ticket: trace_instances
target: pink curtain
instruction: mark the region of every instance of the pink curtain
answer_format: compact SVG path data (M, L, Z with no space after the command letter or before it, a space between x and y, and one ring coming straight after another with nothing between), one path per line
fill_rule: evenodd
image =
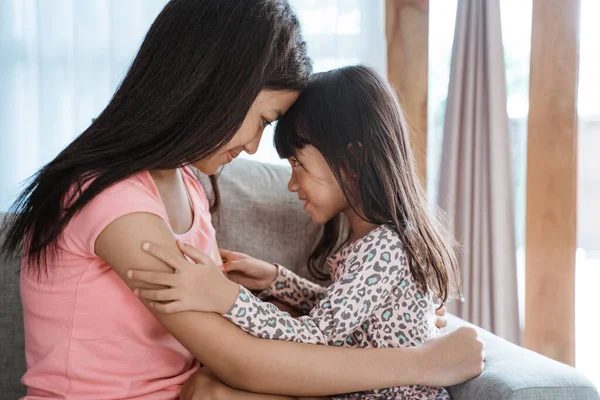
M462 247L459 257L462 271L464 302L454 301L449 304L449 311L514 343L520 342L516 272L515 232L508 120L506 105L505 70L503 54L499 0L459 0L458 5L444 133L438 203L451 219L453 232Z

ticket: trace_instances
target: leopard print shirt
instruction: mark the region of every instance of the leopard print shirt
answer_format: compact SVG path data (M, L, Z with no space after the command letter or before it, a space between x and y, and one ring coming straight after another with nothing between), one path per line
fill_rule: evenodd
M386 348L416 346L439 334L435 324L435 310L431 295L420 290L412 279L406 254L395 231L387 226L380 226L328 259L333 283L327 288L323 288L296 275L283 267L279 267L279 274L269 289L270 294L289 305L302 309L311 309L307 316L294 318L271 304L263 302L242 286L237 300L224 317L255 337L326 345L365 348ZM413 399L417 400L434 399L450 399L446 389L414 385L338 395L335 399Z
M270 287L256 294L260 300L268 300L274 298L279 301L288 305L305 315L309 313L317 304L327 296L327 288L299 276L293 272L278 264L274 264L278 267L278 273Z

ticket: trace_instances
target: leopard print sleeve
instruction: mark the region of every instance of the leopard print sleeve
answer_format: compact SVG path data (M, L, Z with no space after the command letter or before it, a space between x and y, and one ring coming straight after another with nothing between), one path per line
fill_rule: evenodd
M260 293L259 298L263 299L271 296L284 303L301 311L306 314L321 300L326 297L326 288L299 276L281 265L276 264L278 268L278 274L268 289Z
M334 283L326 289L325 295L311 311L309 315L296 319L271 304L262 302L243 287L236 301L228 313L223 316L250 334L261 338L340 346L344 345L347 339L352 341L351 334L365 322L380 306L384 305L393 289L399 290L402 273L398 273L406 256L399 245L381 252L377 247L367 246L360 246L342 264L338 265Z

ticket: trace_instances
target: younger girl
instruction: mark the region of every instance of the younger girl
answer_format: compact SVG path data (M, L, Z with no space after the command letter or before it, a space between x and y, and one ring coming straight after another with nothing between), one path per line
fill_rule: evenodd
M315 223L325 224L325 234L308 262L314 274L323 273L322 267L327 263L333 284L325 289L299 277L283 267L266 263L240 254L223 251L225 271L235 280L250 289L266 289L266 293L291 306L310 312L305 316L294 318L271 304L263 302L242 285L234 295L212 291L212 298L198 293L211 293L211 282L199 268L181 268L172 263L180 275L176 281L171 273L155 276L147 282L170 286L165 290L139 290L138 295L143 298L169 303L154 303L155 309L171 312L184 310L217 311L247 332L257 337L336 346L375 348L416 346L436 335L434 297L446 302L451 292L450 281L458 282L457 266L451 240L446 238L435 220L428 215L425 198L417 177L403 116L394 94L380 77L369 68L357 66L316 74L298 100L278 122L275 134L275 145L280 156L288 159L293 169L288 189L296 193ZM359 398L448 399L448 392L442 388L410 386L341 395L339 399ZM336 252L338 218L342 214L348 219L351 234L343 249ZM132 276L139 280L147 279L136 271Z

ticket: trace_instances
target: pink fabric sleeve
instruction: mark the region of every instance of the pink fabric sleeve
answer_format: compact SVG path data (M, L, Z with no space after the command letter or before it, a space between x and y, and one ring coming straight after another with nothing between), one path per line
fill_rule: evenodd
M73 218L70 230L71 238L84 252L95 256L95 241L100 234L110 223L123 216L134 213L147 213L154 214L166 221L168 220L160 196L154 187L147 182L151 177L140 174L128 178L114 185L100 193Z

